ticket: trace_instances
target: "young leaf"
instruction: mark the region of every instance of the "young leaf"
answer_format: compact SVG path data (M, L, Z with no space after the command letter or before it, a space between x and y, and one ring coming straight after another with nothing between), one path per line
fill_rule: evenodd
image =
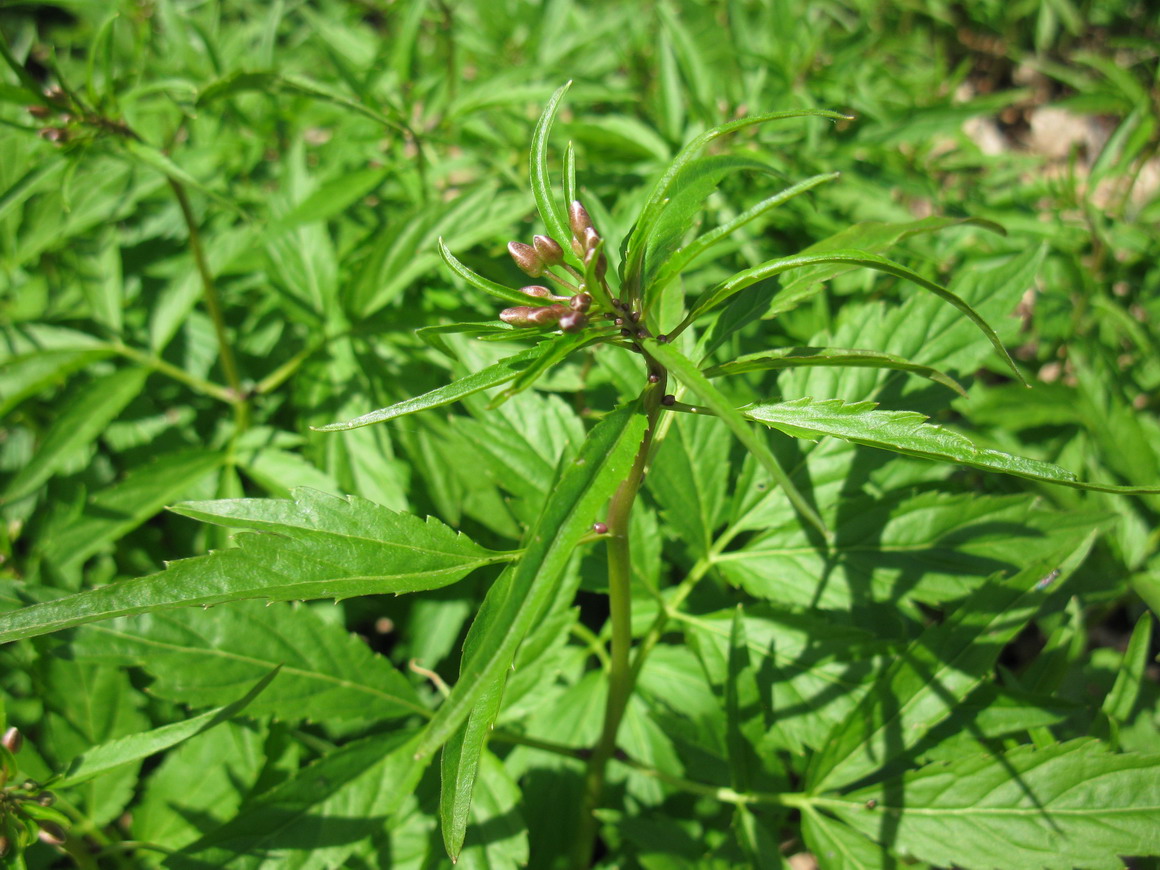
M972 307L955 294L938 284L899 264L872 253L858 250L846 250L813 255L805 254L775 259L738 273L699 299L685 318L672 334L679 334L704 313L716 307L744 288L789 270L821 263L846 263L870 268L908 280L933 293L960 311L982 331L1019 380L1025 383L1009 354L994 331Z
M10 482L0 500L10 503L32 494L78 451L89 446L141 391L150 372L143 368L127 368L95 380L85 388L84 392L59 411L52 425L45 435L35 455Z
M760 202L728 221L703 234L687 245L674 252L661 266L656 275L648 284L648 300L652 300L674 279L708 249L766 212L819 185L837 179L840 175L839 171L814 176L791 186Z
M823 347L786 347L768 351L763 351L742 356L723 364L710 367L703 372L707 378L757 371L806 366L829 366L880 368L915 373L947 387L965 397L967 393L958 382L934 368L916 363L893 354L870 350Z
M877 410L876 402L846 403L839 400L814 401L806 397L789 402L745 407L740 412L746 417L791 435L812 440L827 435L851 442L919 457L957 463L981 469L1074 488L1105 492L1149 494L1160 493L1160 484L1144 486L1121 486L1080 482L1073 473L1054 464L1012 455L995 450L977 447L966 437L925 422L929 418L915 412Z
M850 116L827 110L794 110L757 115L724 124L704 132L685 145L665 170L652 189L635 226L626 242L624 271L625 283L631 293L637 292L641 277L646 240L665 205L675 181L685 166L696 158L697 154L712 141L724 135L755 125L777 120L811 116L831 118L837 120L846 119Z
M553 597L565 567L581 538L589 531L594 518L628 472L644 434L646 419L635 404L623 406L609 415L592 430L575 459L568 463L535 525L528 531L524 553L514 567L509 567L493 585L485 601L487 623L477 631L480 639L473 655L462 664L460 679L425 731L418 752L428 754L444 744L469 715L479 696L510 666L518 646Z
M166 609L249 599L297 600L406 592L437 588L454 583L478 567L511 560L512 554L487 550L435 520L397 513L357 497L342 498L304 489L295 491L295 501L246 499L186 503L177 509L181 514L227 526L267 532L238 536L239 547L172 563L167 571L98 588L0 615L0 642L43 634L99 620Z
M669 370L715 413L721 418L738 439L766 469L802 517L829 538L830 533L813 507L807 502L794 485L764 441L747 424L744 417L705 377L692 362L668 343L661 343L654 339L647 339L643 342L648 353Z
M549 135L562 100L573 82L569 81L559 88L549 100L534 130L531 144L529 166L532 192L539 212L549 235L562 245L567 259L578 262L568 243L572 236L564 210L556 200L553 194L549 175L547 154Z
M246 694L231 704L186 720L176 722L142 733L125 736L91 748L73 760L63 778L53 783L59 787L75 786L123 764L141 760L178 744L208 730L240 713L264 690L277 675L280 668L276 667L251 688Z
M1146 677L1145 672L1151 658L1151 644L1153 621L1151 614L1146 612L1141 615L1132 634L1125 652L1122 668L1118 673L1112 689L1105 698L1100 710L1112 725L1112 734L1116 734L1120 725L1128 723Z
M883 844L893 852L936 865L961 867L967 870L1001 867L1007 870L1067 870L1074 867L1115 870L1124 866L1119 856L1154 856L1160 854L1160 826L1155 823L1160 800L1160 756L1114 755L1092 740L1080 739L1043 749L1023 746L998 754L970 755L949 763L930 764L893 780L815 803L866 836L879 841L889 831Z
M451 252L440 236L438 241L439 253L445 264L457 275L470 285L482 291L505 301L518 305L548 305L553 304L551 299L529 296L519 291L504 286L483 277L479 275L460 262Z
M960 604L946 621L927 628L874 684L851 715L831 732L822 751L812 758L806 776L808 792L816 794L855 782L884 769L914 747L990 674L1004 644L1021 630L1042 606L1046 596L1035 587L1043 576L1056 569L1067 576L1084 560L1097 534L1092 533L1077 546L1070 541L1052 558L1037 561L1009 579L985 584Z
M382 422L427 409L449 404L479 392L511 381L536 363L555 346L551 341L544 341L531 348L472 374L416 397L410 398L350 420L313 428L317 431L344 431Z

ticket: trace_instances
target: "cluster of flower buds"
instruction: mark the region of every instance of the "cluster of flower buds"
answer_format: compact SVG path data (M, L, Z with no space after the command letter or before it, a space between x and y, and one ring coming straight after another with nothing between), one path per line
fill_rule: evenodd
M564 252L560 245L552 238L544 235L535 235L531 245L515 241L508 242L508 250L514 262L524 273L531 277L540 277L546 274L549 268L560 265L564 262Z
M14 847L19 852L37 840L53 845L63 844L67 836L64 826L69 820L58 810L53 808L56 798L52 792L43 789L40 783L30 779L24 780L20 785L8 786L8 780L16 771L15 756L23 747L23 736L17 728L11 727L0 736L0 858L5 858Z
M46 120L57 116L62 123L62 126L45 126L38 131L38 135L48 141L58 144L63 144L70 139L70 129L65 125L74 119L63 110L67 102L66 95L60 87L55 85L43 91L45 98L52 105L38 104L27 106L26 110L34 118L41 120Z
M588 323L587 312L593 299L589 294L582 292L572 296L556 296L546 287L534 285L520 289L527 296L552 299L555 304L547 306L515 306L501 311L499 316L501 320L514 326L529 327L558 325L563 332L575 332L584 328Z

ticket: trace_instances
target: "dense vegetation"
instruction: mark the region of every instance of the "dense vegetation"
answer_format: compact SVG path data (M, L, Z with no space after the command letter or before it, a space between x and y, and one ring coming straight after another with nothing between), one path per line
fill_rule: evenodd
M1147 2L680 2L248 0L0 3L0 549L0 852L12 867L146 868L515 867L1004 867L1157 867L1160 845L1160 709L1152 615L1160 601L1160 18Z

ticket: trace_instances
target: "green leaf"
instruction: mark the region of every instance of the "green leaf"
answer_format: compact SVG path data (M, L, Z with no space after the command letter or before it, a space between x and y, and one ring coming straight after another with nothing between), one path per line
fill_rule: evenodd
M766 212L819 185L837 179L840 175L839 171L812 176L760 202L728 221L705 233L675 252L660 267L655 277L648 282L648 299L655 299L657 294L708 249Z
M141 391L150 372L143 368L126 368L97 379L86 386L82 393L61 409L40 444L33 459L19 471L4 491L2 501L10 503L32 494L79 451L87 448Z
M236 870L305 870L346 866L347 858L368 846L366 841L382 832L384 821L396 813L413 792L426 764L414 758L417 734L406 731L368 737L343 746L248 802L230 821L163 861L168 870L204 870L209 867Z
M985 584L963 601L945 621L928 628L894 661L863 697L856 709L830 733L821 752L812 758L806 776L807 790L813 795L857 781L886 768L919 743L936 726L949 717L958 705L992 672L1001 649L1037 613L1047 596L1035 587L1044 576L1055 570L1067 576L1084 560L1097 534L1093 532L1077 546L1072 540L1058 549L1056 557L1038 560L1010 578Z
M551 601L566 566L581 538L588 532L598 512L626 476L643 437L647 421L635 403L613 411L592 430L575 459L568 461L536 524L528 531L524 553L514 567L509 567L493 585L485 600L486 624L476 629L480 638L474 654L462 664L460 679L425 731L418 752L428 754L446 742L468 716L481 693L487 690L510 666L518 646Z
M574 352L586 346L604 341L606 336L593 330L586 330L576 333L563 333L552 336L541 342L537 347L546 349L543 354L517 375L511 385L494 398L488 407L494 409L512 397L526 390L547 373L549 369L561 362Z
M297 93L337 105L396 130L406 131L406 127L398 121L343 94L301 76L265 71L250 72L236 71L209 85L198 94L196 106L203 107L218 99L249 91L256 91L267 94L274 91L285 91Z
M914 373L947 387L965 397L967 392L957 381L934 368L916 363L893 354L870 350L823 347L786 347L768 351L763 351L742 356L723 364L710 367L703 372L707 378L757 371L806 366L827 366L881 368Z
M1122 665L1112 689L1105 698L1100 710L1118 726L1128 723L1146 677L1145 673L1151 659L1151 644L1153 621L1151 614L1144 611L1137 623L1125 651Z
M435 520L397 513L355 496L344 498L304 489L295 492L295 500L245 499L185 503L177 509L181 514L226 526L265 532L238 536L239 547L172 563L167 571L90 590L0 616L0 642L33 636L105 619L178 607L203 606L247 599L298 600L406 592L438 588L455 582L481 566L509 561L513 555L485 549Z
M744 416L796 437L814 440L827 435L847 441L918 457L957 463L981 469L1074 488L1104 492L1148 494L1160 493L1160 484L1145 486L1120 486L1080 482L1073 473L1053 464L978 447L964 436L926 423L927 417L916 412L878 410L873 402L847 403L837 399L820 401L803 398L784 403L750 406L740 410Z
M775 259L736 274L699 299L686 317L672 333L677 335L704 313L716 307L744 288L789 270L819 263L846 263L870 268L908 280L933 293L960 311L980 329L1020 381L1025 382L1003 344L994 331L972 307L958 296L940 285L899 264L869 252L857 250L844 250L817 255L805 254Z
M479 696L471 713L443 747L440 764L441 768L440 816L442 837L446 851L453 863L457 861L464 844L481 757L502 702L505 679L502 677Z
M1092 740L1079 739L1044 749L1022 746L997 754L973 755L947 763L930 764L896 779L845 795L815 802L864 835L883 842L892 852L939 866L956 866L968 870L1001 867L1005 870L1069 870L1074 867L1115 870L1124 866L1120 856L1154 856L1160 853L1160 756L1114 755Z
M846 120L849 116L826 110L805 109L762 114L724 124L704 132L687 143L672 161L655 184L626 243L625 254L624 281L630 292L636 292L640 283L647 239L667 200L674 184L684 167L693 160L709 143L722 136L752 126L777 120L812 116Z
M568 259L578 263L568 243L572 237L565 211L554 198L549 175L547 151L550 132L562 100L573 82L569 81L559 88L551 97L534 129L531 144L529 163L531 188L540 216L550 236L560 243Z
M544 341L527 350L502 360L482 370L416 397L410 398L345 422L338 422L319 427L311 427L317 431L344 431L382 422L420 411L452 403L486 389L506 383L514 379L534 365L546 354L555 347L551 341Z
M738 439L755 457L769 473L801 516L821 532L827 539L831 536L825 525L813 507L807 502L790 480L765 442L747 424L743 415L733 407L732 403L710 383L691 361L669 344L659 342L655 339L645 339L643 343L648 353L671 372L717 415L721 418Z
M817 859L821 868L839 870L891 870L898 866L898 862L876 843L862 834L822 813L812 806L802 808L802 833L806 844Z
M328 605L307 606L242 602L207 613L194 608L140 616L86 627L77 632L70 647L77 658L143 669L151 678L150 695L195 708L223 705L272 668L282 667L280 677L249 708L252 715L270 715L290 724L305 720L340 722L371 720L380 722L428 712L409 682L388 659L373 652L364 641L333 618L336 611Z
M553 304L552 300L541 297L533 297L491 281L479 275L460 262L447 247L441 237L438 242L440 255L446 265L457 275L470 285L482 291L505 301L520 305L532 306Z
M156 459L133 470L122 480L91 495L78 515L70 516L64 523L51 523L44 537L43 556L60 571L80 563L156 515L167 504L189 493L194 486L223 463L225 456L217 451L195 450L160 455Z
M1104 530L1110 525L1111 515L1087 511L1059 512L1030 496L992 496L969 493L919 492L904 489L885 497L848 495L843 489L845 460L832 469L820 463L814 467L816 492L824 516L836 525L835 539L828 552L820 552L799 525L790 505L783 499L761 501L749 507L743 503L728 533L755 532L741 547L716 554L713 565L730 581L754 596L787 605L849 611L859 626L872 627L884 617L872 605L885 604L892 610L911 599L935 606L969 595L987 577L998 571L1015 571L1029 560L1050 556L1056 548L1097 528ZM737 485L744 488L748 480L744 476ZM826 474L839 474L831 483Z
M277 675L279 669L275 667L243 696L231 704L186 720L176 722L142 733L125 736L93 747L74 759L63 778L55 783L58 787L69 787L79 784L129 762L142 760L202 733L236 716L250 704L270 683Z
M173 183L195 189L209 197L215 202L241 217L248 218L246 212L230 199L214 190L177 164L160 150L135 139L124 138L119 140L122 147L128 155L138 162L162 174Z

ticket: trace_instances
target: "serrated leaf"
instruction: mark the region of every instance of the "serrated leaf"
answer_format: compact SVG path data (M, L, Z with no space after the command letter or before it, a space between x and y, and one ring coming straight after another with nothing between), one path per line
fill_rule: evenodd
M1074 867L1115 870L1124 866L1120 856L1154 856L1160 854L1160 756L1114 755L1092 740L1081 739L1039 750L1024 745L1000 754L973 755L948 763L931 764L892 780L836 798L826 798L815 803L865 835L878 841L888 829L886 845L891 851L940 866L955 866L970 870L1069 870Z
M208 614L198 609L177 610L84 627L76 634L71 647L76 658L140 668L152 678L151 695L195 708L225 704L270 669L282 667L279 679L250 704L253 715L271 715L284 722L373 720L385 721L428 712L408 680L385 658L373 652L362 638L349 632L315 608L244 601Z
M480 637L475 653L462 664L460 679L425 731L418 751L426 755L441 746L468 716L478 698L510 665L521 641L545 610L580 539L588 532L599 511L627 474L645 432L646 419L635 403L613 411L591 431L575 459L568 462L535 525L527 532L525 551L516 565L505 570L489 591L483 606L489 616L483 626L473 628Z
M556 200L552 191L548 167L547 149L550 132L562 100L573 82L569 81L559 88L551 97L533 131L529 159L529 166L531 189L540 215L549 235L563 246L566 258L573 262L578 262L568 243L572 236L564 210Z
M381 831L385 820L398 810L413 791L426 764L415 759L416 733L404 731L364 738L333 751L314 764L303 769L293 778L272 788L247 803L232 820L166 859L162 866L173 870L204 870L208 867L236 870L321 870L341 866L367 840Z
M410 398L350 420L313 428L317 431L343 431L386 421L420 411L452 403L486 389L509 382L531 367L554 347L550 342L541 342L535 346L465 377L416 397Z
M899 865L897 861L877 843L846 825L820 812L810 805L802 810L802 834L805 842L817 860L821 870L892 870Z
M958 382L934 368L913 362L893 354L870 350L826 347L787 347L744 355L721 365L716 365L704 370L705 376L709 378L758 371L807 366L824 366L881 368L914 373L947 387L965 397L967 393Z
M926 492L913 495L907 490L885 498L834 496L820 503L824 513L837 519L835 539L828 553L821 553L798 525L789 504L759 504L736 519L733 529L758 532L741 547L714 556L715 568L752 595L784 604L850 610L856 615L873 603L900 603L909 598L934 605L966 596L994 572L1018 570L1025 560L1042 558L1066 541L1109 525L1110 515L1084 511L1062 512L1047 508L1031 497ZM867 613L858 624L871 625L876 618Z
M416 591L450 585L480 566L509 561L513 554L487 550L435 520L401 514L357 497L342 498L310 490L297 490L294 501L271 499L242 499L186 503L178 509L184 515L231 527L267 533L238 536L239 547L172 563L167 571L86 591L0 616L0 643L110 618L179 607L202 606L249 599L300 600Z
M270 683L278 675L277 667L258 682L243 696L231 704L182 721L175 722L146 732L129 735L92 747L73 760L63 778L53 784L63 788L77 785L127 763L142 760L202 733L234 717L248 706Z
M738 439L765 468L801 516L828 538L830 533L814 508L807 502L794 485L764 441L747 424L744 417L705 377L690 360L670 345L650 338L643 341L648 353L673 374L716 414L720 417Z
M90 445L102 432L141 391L150 372L143 368L127 368L92 381L81 394L61 410L42 440L34 457L10 482L4 492L2 501L10 503L32 494L78 451Z
M744 288L790 270L816 264L842 263L869 268L911 281L956 308L971 321L987 338L1018 379L1025 382L999 337L985 320L966 302L953 292L906 267L870 252L858 250L845 250L818 254L802 254L775 259L738 273L709 292L700 297L684 320L673 330L674 334L680 333L703 314L715 308ZM774 300L778 301L787 293L784 289Z
M1084 560L1095 538L1094 532L1078 545L1068 541L1053 558L1038 560L1007 580L988 582L963 601L945 621L927 628L876 681L847 720L838 724L828 737L821 752L812 758L806 776L807 790L813 795L861 780L897 762L952 712L992 671L1002 647L1035 615L1047 597L1036 587L1042 577L1055 570L1067 576Z
M822 436L831 436L850 442L929 459L951 462L981 469L1074 488L1104 492L1148 494L1160 493L1160 484L1148 486L1121 486L1080 482L1072 472L1053 464L976 446L966 437L926 422L929 418L916 412L878 410L875 402L847 403L837 399L819 401L803 398L784 403L748 406L740 410L744 416L794 436L814 440Z

